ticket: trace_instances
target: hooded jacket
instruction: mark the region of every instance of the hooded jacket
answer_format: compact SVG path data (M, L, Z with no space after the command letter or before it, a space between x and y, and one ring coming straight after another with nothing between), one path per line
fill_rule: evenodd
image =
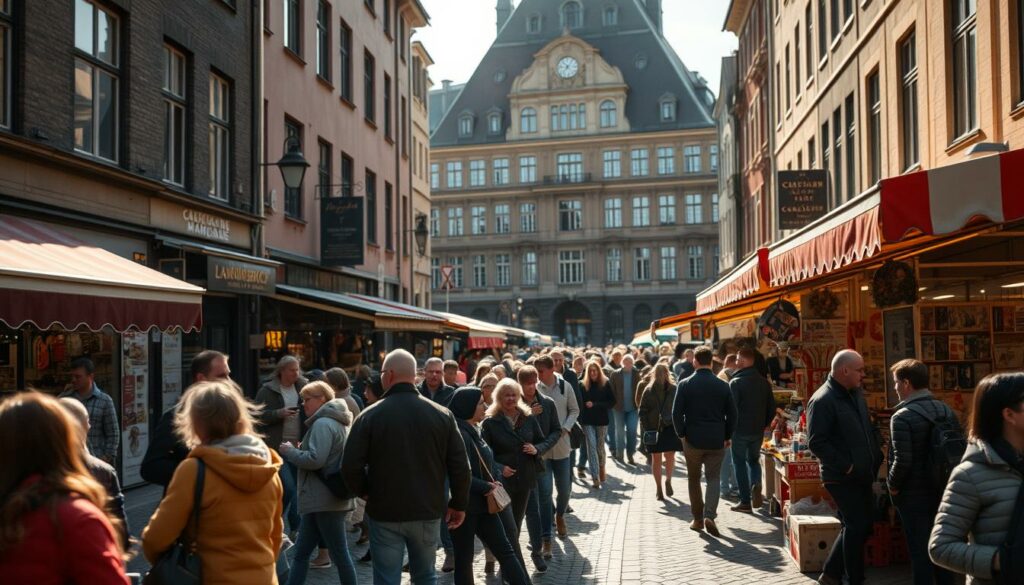
M199 458L205 462L206 468L196 546L202 561L204 585L260 585L276 583L276 561L282 538L282 487L278 474L282 462L279 456L254 435L235 435L224 440L194 448L187 459L179 465L163 499L142 534L143 553L150 564L171 547L190 522L194 505L194 490Z
M328 473L340 469L349 426L353 418L344 399L337 398L322 405L307 421L307 429L299 448L287 450L282 453L282 459L298 467L298 512L303 515L311 513L324 512L346 511L354 509L354 499L337 499L318 476L318 470Z
M879 434L871 422L861 389L847 390L830 375L827 380L814 394L808 403L807 416L809 450L820 460L821 478L824 483L841 483L846 482L873 483L882 460Z
M928 469L932 429L931 423L915 410L922 409L936 420L945 419L954 422L959 426L959 422L950 407L935 398L929 390L916 390L908 399L898 404L890 421L891 446L889 452L888 484L890 491L895 490L899 494L892 497L895 502L906 502L913 498L927 498L934 508L941 497L941 490L933 486L931 474ZM908 407L913 405L914 409Z
M992 571L993 559L1000 546L1005 542L1018 493L1021 488L1022 476L1003 459L989 443L976 438L969 443L961 462L952 472L941 501L929 542L929 553L933 562L952 571L968 574L967 585L987 585L995 583Z
M769 381L761 376L754 367L748 367L735 372L729 383L737 409L737 416L735 436L740 437L761 438L765 429L772 421L775 415L775 401L772 387Z
M275 377L263 385L256 394L255 402L263 405L263 411L258 415L259 431L264 437L265 442L271 449L276 450L283 440L284 418L280 411L285 407L280 380ZM300 376L294 384L295 392L299 393L304 385L308 383L307 379ZM305 412L301 409L301 398L298 413L300 428L305 428Z

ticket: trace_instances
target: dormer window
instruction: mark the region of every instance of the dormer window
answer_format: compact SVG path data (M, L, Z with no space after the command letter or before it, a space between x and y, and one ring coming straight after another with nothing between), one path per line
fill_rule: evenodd
M488 123L488 133L491 135L496 135L502 133L502 114L499 112L490 112L487 117Z
M471 113L463 113L458 120L458 131L459 137L469 137L473 135L474 125L474 119Z
M604 100L600 106L600 126L603 128L611 128L617 126L617 109L615 103L611 100Z
M541 16L538 14L531 14L527 19L527 34L539 34L541 31Z
M677 100L676 100L675 96L669 95L665 95L659 100L660 118L661 122L668 122L675 121L676 117Z
M563 28L573 29L582 27L582 8L579 2L575 0L570 0L563 5L562 10L562 22Z
M616 26L618 23L618 14L617 7L613 5L614 6L606 6L603 10L603 25L606 27Z

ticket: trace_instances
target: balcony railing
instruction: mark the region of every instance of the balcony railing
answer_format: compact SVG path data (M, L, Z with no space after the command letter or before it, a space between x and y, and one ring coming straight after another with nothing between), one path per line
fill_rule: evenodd
M544 185L559 185L583 183L589 183L592 179L592 173L562 173L564 174L552 175L545 175L543 181Z

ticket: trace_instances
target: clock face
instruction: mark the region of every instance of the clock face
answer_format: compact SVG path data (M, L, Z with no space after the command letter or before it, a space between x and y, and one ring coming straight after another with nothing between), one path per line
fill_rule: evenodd
M574 77L578 71L578 63L573 57L564 57L557 63L557 74L561 77L567 79Z

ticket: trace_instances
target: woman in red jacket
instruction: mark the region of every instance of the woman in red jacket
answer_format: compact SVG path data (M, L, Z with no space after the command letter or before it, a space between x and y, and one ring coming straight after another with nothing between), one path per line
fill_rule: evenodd
M16 394L0 403L0 443L11 447L0 454L0 571L4 582L43 585L86 584L91 585L128 585L117 530L119 521L106 511L107 495L103 487L91 477L81 458L81 442L72 420L54 398L34 392Z

